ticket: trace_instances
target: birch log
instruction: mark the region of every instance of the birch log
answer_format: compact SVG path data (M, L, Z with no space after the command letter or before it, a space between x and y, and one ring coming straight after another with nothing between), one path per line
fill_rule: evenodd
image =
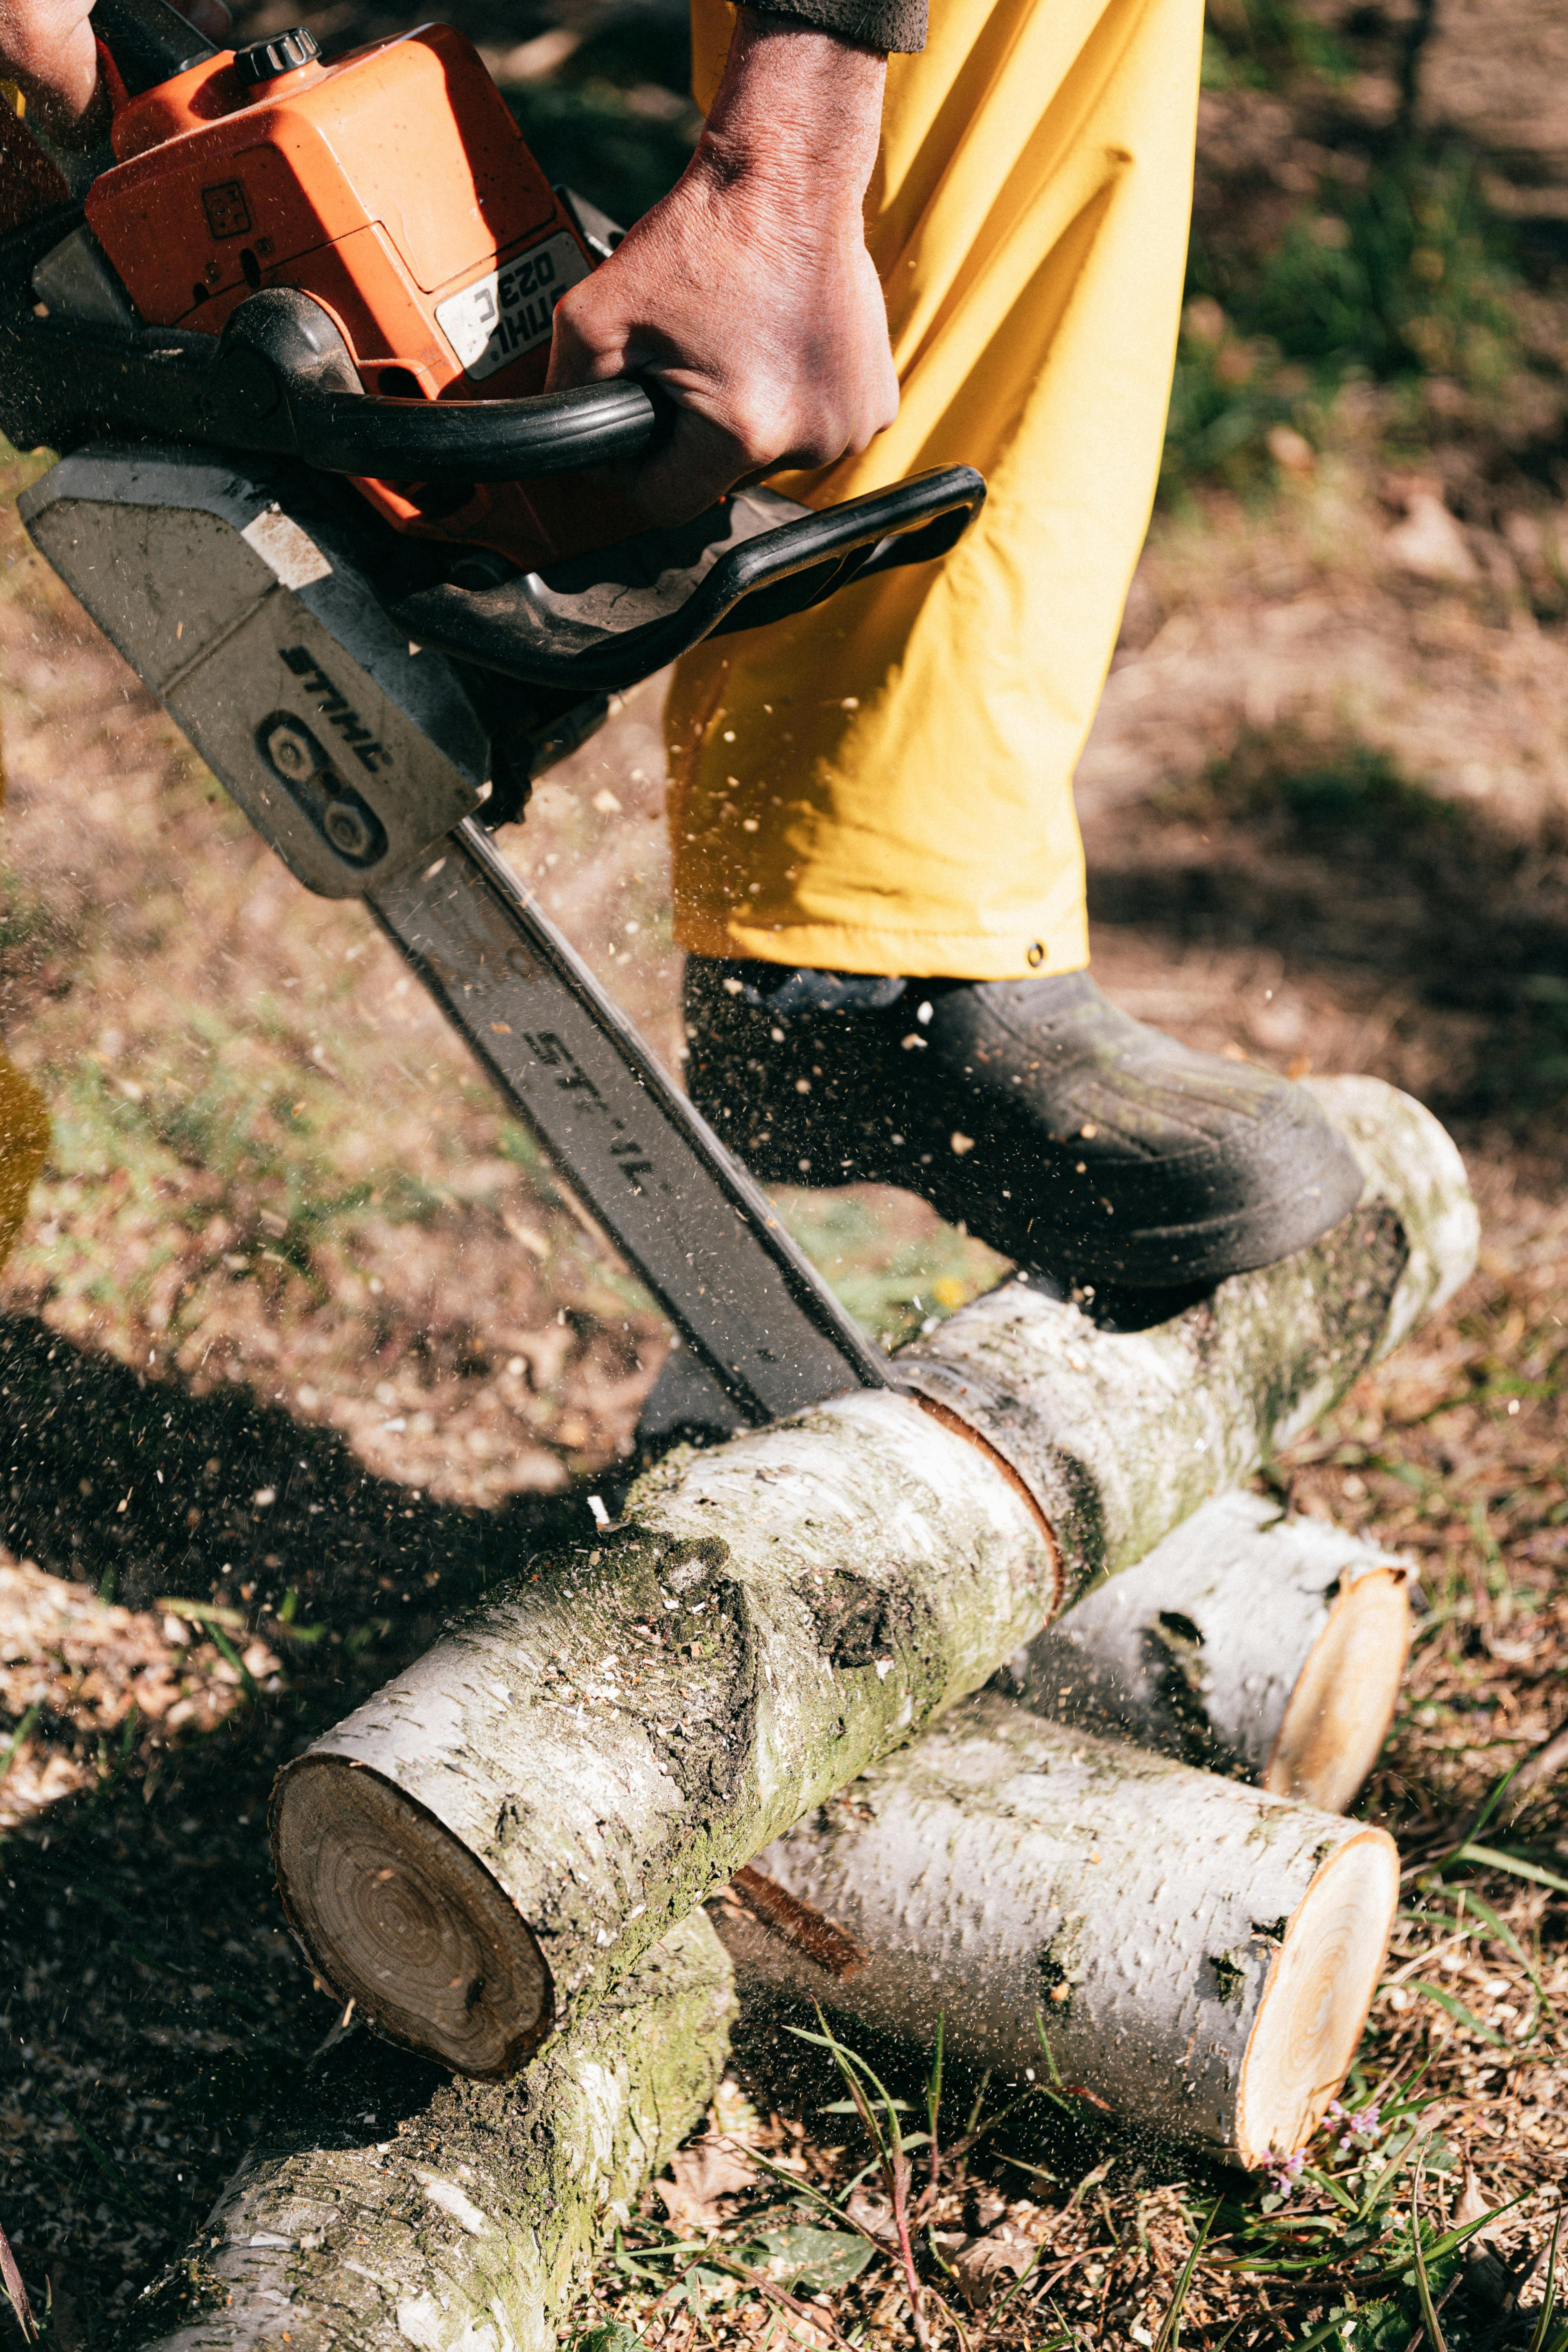
M1360 1206L1318 1244L1270 1267L1232 1278L1184 1314L1142 1333L1102 1333L1075 1308L1016 1282L1002 1286L899 1355L900 1375L984 1434L1017 1472L1043 1507L1062 1548L1068 1602L1138 1561L1210 1496L1240 1486L1266 1456L1304 1433L1369 1365L1380 1360L1455 1291L1475 1265L1479 1223L1460 1157L1443 1128L1421 1105L1373 1077L1307 1081L1351 1144L1367 1180Z
M133 2341L158 2352L547 2352L605 2231L620 2221L705 2110L723 2073L734 2002L730 1961L701 1913L676 1927L600 2009L561 2038L520 2086L466 2084L361 2033L342 2041L306 2073L293 2117L262 2134L194 2245L141 2300Z
M478 2076L504 2076L581 2005L598 1999L666 1929L790 1824L987 1679L1048 1620L1060 1597L1059 1533L1075 1589L1137 1559L1201 1502L1309 1422L1468 1271L1475 1218L1455 1148L1425 1110L1373 1081L1325 1091L1369 1171L1364 1204L1313 1249L1262 1273L1238 1277L1158 1330L1116 1336L1017 1283L953 1317L908 1366L929 1397L861 1392L696 1455L678 1451L634 1487L619 1529L535 1565L453 1629L430 1653L283 1770L274 1799L274 1851L283 1901L324 1979L384 2033Z
M1140 1562L1088 1596L1011 1659L997 1685L1036 1713L1139 1745L1337 1812L1345 1810L1373 1765L1393 1717L1408 1643L1411 1563L1317 1518L1284 1517L1276 1502L1241 1492L1208 1501Z
M769 1846L742 1880L742 1899L716 1902L712 1911L742 1973L930 2042L940 2012L946 2046L991 2067L1047 2074L1042 2035L1064 2083L1144 2126L1198 2143L1251 2168L1303 2144L1348 2071L1381 1969L1398 1895L1398 1853L1385 1833L1037 1717L989 1692L868 1773ZM827 1968L807 1955L821 1940L763 1924L771 1887L859 1948L858 1960Z

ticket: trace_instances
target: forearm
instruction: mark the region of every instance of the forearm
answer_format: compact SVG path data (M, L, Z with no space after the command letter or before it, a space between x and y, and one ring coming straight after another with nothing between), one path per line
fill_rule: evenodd
M699 143L695 161L723 184L739 190L758 182L788 206L787 218L850 202L858 211L876 160L887 66L885 53L814 26L788 13L742 6L722 80Z

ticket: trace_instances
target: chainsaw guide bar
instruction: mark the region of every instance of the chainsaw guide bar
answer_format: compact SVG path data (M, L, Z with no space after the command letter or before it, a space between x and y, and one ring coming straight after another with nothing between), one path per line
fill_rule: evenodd
M767 1200L652 1060L631 1026L512 874L472 814L483 809L487 734L451 665L439 653L412 649L312 513L309 530L273 495L279 487L185 449L88 447L60 460L19 502L31 538L300 882L323 896L362 896L514 1108L643 1279L742 1421L760 1423L888 1376L883 1364L782 1229Z

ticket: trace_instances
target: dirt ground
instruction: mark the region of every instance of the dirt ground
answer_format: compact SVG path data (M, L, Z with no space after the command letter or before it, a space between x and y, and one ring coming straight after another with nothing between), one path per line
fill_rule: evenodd
M0 893L0 1028L49 1107L53 1143L0 1293L0 1909L11 1958L0 2063L0 2218L48 2341L81 2352L132 2341L134 2297L191 2235L271 2101L286 2096L337 2013L281 1927L266 1854L265 1801L278 1762L431 1640L444 1611L567 1528L624 1454L666 1340L652 1304L605 1250L363 916L297 890L26 548L11 508L39 460L16 460L0 509L0 734L8 780ZM1552 1771L1489 1822L1487 1864L1447 1860L1509 1768L1551 1759L1568 1714L1568 1198L1561 1168L1568 1086L1568 379L1551 353L1568 350L1568 106L1556 0L1440 0L1420 82L1425 132L1474 142L1496 214L1528 230L1530 363L1486 393L1430 374L1417 393L1355 374L1311 398L1261 473L1199 476L1157 515L1080 782L1097 975L1117 1002L1196 1044L1289 1070L1372 1070L1432 1103L1462 1143L1483 1213L1481 1267L1460 1297L1268 1475L1293 1501L1415 1554L1422 1571L1416 1639L1397 1724L1359 1811L1402 1842L1405 1906L1342 2118L1293 2181L1247 2183L1043 2095L1005 2129L985 2127L1020 2085L948 2083L922 2292L944 2346L1333 2345L1414 2352L1423 2321L1410 2250L1416 2158L1431 2228L1509 2208L1470 2251L1433 2257L1449 2345L1532 2343L1565 2163L1568 1823ZM781 2263L815 2321L734 2294L700 2252L823 2219L868 2160L831 2065L758 2012L710 2127L597 2276L581 2318L631 2327L656 2351L913 2340L907 2294L883 2242L855 2276ZM502 846L668 1056L676 1055L679 961L668 939L657 681L546 786ZM1264 239L1388 137L1415 8L1318 10L1350 62L1329 86L1219 79L1205 100L1199 227L1244 215ZM658 131L650 173L689 136L669 20L566 7L486 12L463 21L591 166L638 121ZM902 1194L791 1195L793 1224L865 1322L890 1345L994 1280L1001 1265ZM858 2042L922 2108L928 2054ZM310 21L337 40L384 21L336 0ZM577 45L547 74L513 53L561 30ZM876 2178L843 2210L879 2239ZM1235 359L1240 344L1199 315L1192 344ZM746 2163L748 2147L795 2174L798 2198ZM245 28L295 21L281 0Z

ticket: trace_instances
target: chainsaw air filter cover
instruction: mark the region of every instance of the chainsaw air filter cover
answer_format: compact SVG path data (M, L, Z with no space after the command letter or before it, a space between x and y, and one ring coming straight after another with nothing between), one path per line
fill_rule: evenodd
M368 393L428 401L524 398L543 389L556 300L594 267L583 236L539 169L472 45L455 30L437 24L322 64L301 39L296 66L284 36L266 43L268 71L258 79L253 52L219 52L121 106L112 127L116 164L95 180L86 200L87 219L147 322L218 334L235 309L262 286L300 289L328 311ZM360 487L391 523L418 535L492 547L526 568L625 537L639 525L608 473L577 474L570 484L361 480Z

